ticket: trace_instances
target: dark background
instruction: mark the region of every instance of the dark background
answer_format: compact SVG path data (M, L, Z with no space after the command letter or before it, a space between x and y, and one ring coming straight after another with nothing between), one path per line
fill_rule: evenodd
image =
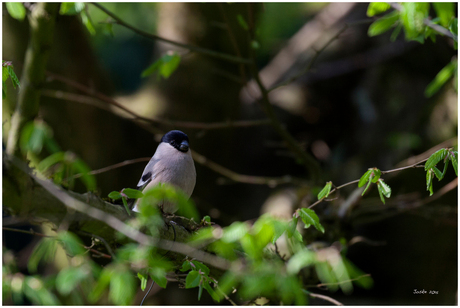
M368 37L368 24L352 25L319 56L313 70L290 85L273 92L271 96L278 117L302 146L321 163L322 181L315 187L301 188L291 185L272 187L232 182L204 166L197 164L197 184L192 197L201 215L210 215L219 225L226 226L234 221L254 219L261 215L262 205L278 207L272 196L291 196L289 207L294 208L305 195L310 202L326 180L338 185L357 179L371 166L387 171L409 157L418 155L447 140L449 146L457 144L457 95L450 81L432 98L424 97L425 88L456 53L448 39L438 35L436 43L405 42L402 32L394 43L390 41L391 31L376 37ZM353 295L328 294L345 304L421 305L454 305L457 300L457 189L453 190L432 202L428 202L423 169L411 169L384 178L392 188L392 196L385 206L380 202L376 188L372 190L343 217L337 218L337 210L357 186L352 185L342 190L337 201L319 204L315 209L326 227L325 236L314 239L329 242L363 236L376 243L370 245L362 242L349 246L347 255L358 267L373 277L375 286L370 290L355 289ZM48 71L61 75L110 96L128 108L145 117L201 122L265 118L261 106L246 96L242 85L226 75L239 76L238 65L181 50L182 60L177 70L166 81L155 76L140 78L141 72L168 50L178 49L139 36L117 25L113 26L114 36L106 35L98 23L96 36L91 36L76 16L58 16ZM131 121L94 106L42 96L40 115L53 129L55 138L61 148L75 152L94 170L126 160L153 155L157 144L152 134ZM226 18L231 26L243 57L248 57L246 34L235 18L237 14L247 15L247 4L207 3L116 4L104 3L106 7L125 21L139 28L166 38L231 54L236 54L224 26ZM290 175L310 179L303 167L297 164L281 139L269 125L256 127L207 130L178 128L188 134L192 148L209 159L241 174L265 176ZM274 57L288 45L288 40L326 8L328 3L269 3L256 5L259 48L257 52L259 69L269 66ZM12 19L3 8L3 60L12 60L19 78L28 38L28 23ZM97 175L98 193L105 198L110 191L136 186L145 164L139 163ZM183 290L171 285L150 298L148 304L212 304L211 298L205 294L201 302L196 302L196 290ZM317 49L346 22L366 19L367 3L352 5L345 17L334 22L334 26L319 33L319 42L313 45ZM292 59L293 66L280 68L274 75L280 81L295 74L308 64L313 54L310 47ZM11 88L3 105L3 139L8 134L10 116L13 112L16 92ZM49 80L44 88L82 94L66 84ZM106 15L89 4L89 12L95 23L106 20ZM451 168L443 181L434 183L435 192L456 178ZM4 244L26 241L4 231ZM437 290L439 295L413 295L414 289ZM15 247L19 255L25 255L24 247ZM326 302L311 300L310 304L322 304ZM18 263L24 269L27 260Z

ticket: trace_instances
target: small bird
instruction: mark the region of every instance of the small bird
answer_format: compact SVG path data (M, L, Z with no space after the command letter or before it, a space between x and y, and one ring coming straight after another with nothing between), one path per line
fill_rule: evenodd
M145 191L161 183L168 183L180 189L189 197L190 197L194 189L196 181L196 172L189 145L189 139L187 135L181 131L177 130L172 130L164 135L152 158L146 166L140 179L137 185L137 190ZM162 208L165 213L173 213L177 210L177 206L173 203L164 200L161 204L157 204ZM139 212L138 208L139 198L134 205L133 211Z

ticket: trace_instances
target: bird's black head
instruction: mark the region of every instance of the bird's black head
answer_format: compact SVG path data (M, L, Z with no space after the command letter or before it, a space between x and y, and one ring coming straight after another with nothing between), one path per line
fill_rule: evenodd
M162 137L161 142L169 143L171 145L178 150L184 153L188 151L189 147L189 140L188 136L184 133L178 130L172 130L167 133Z

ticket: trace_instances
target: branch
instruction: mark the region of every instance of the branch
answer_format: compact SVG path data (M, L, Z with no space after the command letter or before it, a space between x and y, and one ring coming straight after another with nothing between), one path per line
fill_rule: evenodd
M120 232L132 240L142 245L152 245L164 250L179 253L181 257L169 257L178 264L182 264L184 254L208 264L217 269L226 270L230 265L229 261L179 242L167 240L169 239L184 240L190 236L189 231L184 228L176 228L173 232L166 223L159 231L160 238L154 238L137 230L123 222L129 218L124 208L104 201L89 192L82 195L68 191L64 191L48 180L41 179L32 173L24 163L15 157L7 157L7 161L11 163L7 170L4 169L3 191L5 200L8 200L8 209L21 216L30 216L36 220L47 221L57 225L63 220L69 208L73 211L73 222L68 229L75 232L81 231L99 236L106 239L108 243L115 243L119 244L124 242L117 239L116 232ZM24 184L11 177L13 165L29 177L29 181Z
M308 292L308 296L309 296L313 298L318 298L322 299L326 301L328 301L338 306L342 306L344 305L340 302L328 296L320 294Z
M429 159L427 158L411 165L386 171L381 171L382 174L387 174L400 171L407 169L413 168L424 167L419 164L426 162ZM330 194L342 188L359 182L360 180L361 179L356 179L358 180L351 181L341 185L337 187L335 187L328 193ZM329 201L323 198L315 202L307 208L311 208L320 203L323 201Z
M138 120L146 122L156 126L161 125L170 128L183 128L207 130L231 128L241 127L241 128L267 125L271 124L269 119L253 120L246 120L234 121L230 120L223 122L205 123L201 122L175 121L163 119L152 119L141 116L130 110L111 98L103 94L81 84L79 84L64 77L51 73L46 73L52 78L74 87L92 97L78 94L54 90L49 89L45 89L42 91L42 95L49 97L71 101L79 103L91 105L96 107L116 114L113 110L104 106L101 101L113 106L123 111L132 116L134 120Z
M21 153L18 145L21 131L25 124L35 118L38 114L39 106L40 91L45 75L45 69L49 55L53 39L55 21L55 17L59 9L60 3L38 3L29 15L30 33L30 40L26 51L25 62L21 78L21 86L19 90L18 100L15 111L11 120L11 127L9 133L6 151L9 155L15 155L21 158Z
M171 124L172 127L176 126L180 128L182 124L186 123L195 128L205 129L209 129L229 127L246 127L271 124L270 119L259 120L255 120L215 123L204 123L182 122L169 121L165 120L151 119L140 116L121 105L111 98L86 86L56 74L47 72L47 74L50 78L55 79L97 98L124 111L133 116L133 120L140 120L156 124ZM297 179L290 176L278 177L264 177L245 175L239 174L224 167L208 159L204 156L192 150L194 160L214 171L227 177L234 181L243 183L268 185L272 187L282 184L289 183L293 183L302 186L308 185L307 181L301 179ZM99 104L98 101L86 96L59 91L49 90L45 89L42 94L48 96L61 99L66 99L80 103L90 104L97 107L114 113L112 109L108 108L104 108L104 104ZM126 164L123 162L115 165L96 170L98 174Z
M180 47L199 53L231 62L247 64L250 64L250 60L235 56L195 46L181 43L170 40L160 37L156 35L150 34L134 27L128 24L122 20L114 14L99 4L97 3L90 3L98 8L115 20L115 23L129 29L138 34L152 40L156 40L171 44L172 45Z

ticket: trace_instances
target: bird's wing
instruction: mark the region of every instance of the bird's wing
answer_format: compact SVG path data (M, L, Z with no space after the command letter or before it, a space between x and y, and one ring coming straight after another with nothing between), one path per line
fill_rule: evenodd
M142 176L137 185L137 189L142 191L156 176L155 171L155 164L156 164L158 160L153 158L149 161L149 162L144 169Z

